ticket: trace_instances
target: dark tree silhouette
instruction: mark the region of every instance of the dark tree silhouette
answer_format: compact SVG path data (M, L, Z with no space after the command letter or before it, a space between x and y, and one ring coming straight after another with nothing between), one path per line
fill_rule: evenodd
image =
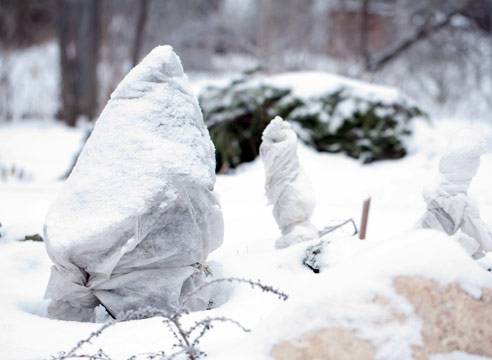
M133 67L138 63L142 46L143 38L147 21L148 5L148 0L140 0L138 4L138 14L135 33L132 50L131 56L132 62Z
M57 15L57 31L60 50L61 80L61 107L59 115L68 125L74 126L79 116L85 116L90 119L94 118L98 109L97 104L98 94L97 67L99 56L101 25L101 0L57 0L56 5Z

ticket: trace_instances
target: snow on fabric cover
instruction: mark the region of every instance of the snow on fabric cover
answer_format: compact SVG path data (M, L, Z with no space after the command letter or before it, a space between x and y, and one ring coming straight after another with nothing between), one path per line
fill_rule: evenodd
M488 227L482 220L477 206L468 194L468 189L473 178L477 174L480 164L480 156L485 153L485 141L480 135L469 129L463 129L452 137L447 150L440 159L439 166L439 176L437 180L427 186L424 190L424 198L427 204L427 210L419 222L418 227L440 230L450 235L456 235L456 239L467 251L471 255L482 256L483 251L492 251L492 233Z
M318 231L310 221L311 216L315 207L315 196L313 188L307 176L299 163L297 152L297 136L288 122L278 116L272 120L263 133L260 152L265 168L265 189L269 204L273 204L273 215L283 235L276 242L276 248L283 248L303 241L312 240L318 237Z
M113 92L63 189L47 215L45 233L47 251L54 264L45 297L52 299L48 312L51 317L74 320L92 320L95 306L101 303L115 316L122 311L148 306L171 310L176 309L185 293L204 281L204 274L196 264L203 264L209 253L221 245L223 238L223 221L220 206L213 192L215 181L215 159L214 150L197 101L190 88L179 58L170 46L159 46L152 50L136 67L132 69ZM207 293L189 303L191 308L204 308L208 303Z

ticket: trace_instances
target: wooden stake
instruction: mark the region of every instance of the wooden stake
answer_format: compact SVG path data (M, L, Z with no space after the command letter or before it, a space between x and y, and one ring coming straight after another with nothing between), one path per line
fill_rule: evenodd
M359 239L364 240L366 236L368 223L369 214L371 199L370 197L364 201L363 205L361 221L360 228Z

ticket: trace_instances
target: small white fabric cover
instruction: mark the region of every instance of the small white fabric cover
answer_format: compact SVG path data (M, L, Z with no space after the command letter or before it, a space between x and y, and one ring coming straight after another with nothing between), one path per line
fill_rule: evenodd
M318 238L319 232L315 226L311 223L310 219L315 207L315 195L312 185L300 165L297 153L297 136L288 122L277 116L272 120L264 131L262 137L262 143L260 147L260 154L265 168L265 189L269 204L273 205L273 215L283 235L276 242L276 248L282 248L287 247L293 244Z
M480 164L480 157L485 151L485 143L482 137L472 130L464 129L452 137L449 147L439 162L439 176L437 180L425 188L423 193L427 206L427 210L419 222L418 227L440 230L450 235L454 235L456 240L461 244L470 255L478 255L484 251L492 251L492 234L486 224L481 220L479 210L467 193L470 183L478 171Z
M49 316L60 319L87 321L93 320L95 307L101 303L114 317L123 311L149 306L172 311L179 307L184 295L204 282L203 265L209 253L221 245L223 238L223 219L219 203L213 192L215 181L215 159L214 150L197 101L190 88L179 59L170 46L158 46L130 71L115 90L99 118L73 170L48 213L45 226L46 250L54 263L45 297L52 300L48 309ZM208 305L208 294L202 292L188 304L191 310L202 309Z

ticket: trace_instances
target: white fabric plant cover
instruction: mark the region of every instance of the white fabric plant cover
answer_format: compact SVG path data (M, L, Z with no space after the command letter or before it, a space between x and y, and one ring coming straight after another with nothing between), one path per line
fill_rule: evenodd
M480 157L485 151L484 140L473 131L466 129L456 134L451 140L450 146L440 160L438 181L428 186L424 191L424 198L427 204L427 211L419 222L419 227L441 230L449 235L454 235L470 255L478 255L484 251L492 251L492 234L486 224L482 221L477 207L467 193L468 188L480 165Z
M297 154L297 137L290 124L277 116L270 123L264 131L262 137L262 143L260 147L260 154L264 164L265 172L265 189L269 204L273 204L273 215L283 235L276 241L276 248L283 248L293 244L314 239L319 236L319 232L310 221L311 216L315 207L315 196L312 185L300 165Z
M52 299L48 309L49 316L61 319L88 321L93 319L95 306L101 303L114 316L123 311L149 306L167 310L176 310L185 294L204 282L203 266L208 254L221 245L223 238L223 221L220 206L213 192L215 181L215 163L214 148L204 123L198 103L190 88L179 59L170 46L159 46L144 58L141 63L131 70L118 86L104 109L73 170L47 216L45 230L47 251L54 264L45 297ZM191 309L204 309L208 303L208 295L202 292L188 304Z

